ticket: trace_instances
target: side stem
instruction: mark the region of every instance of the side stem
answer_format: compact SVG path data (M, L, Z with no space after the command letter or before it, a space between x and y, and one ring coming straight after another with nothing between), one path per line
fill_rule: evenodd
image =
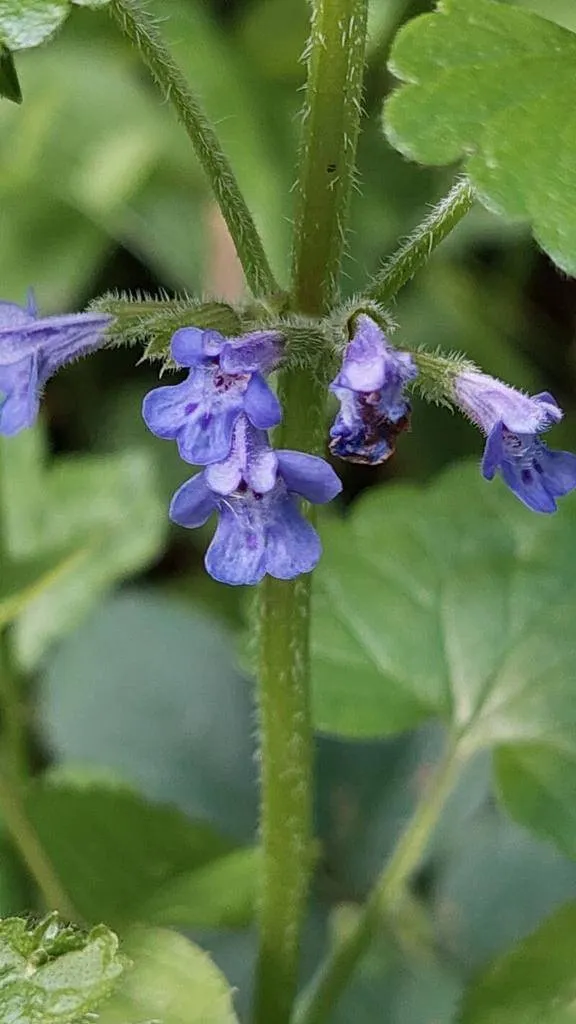
M313 738L309 702L309 634L311 577L303 576L288 583L266 578L260 589L259 678L261 757L261 824L263 867L260 912L260 948L257 970L254 1018L257 1024L287 1024L296 992L300 937L312 865ZM311 38L308 55L309 74L306 97L294 246L292 308L313 318L327 312L335 294L343 247L345 218L353 178L360 112L366 33L367 0L314 0ZM326 380L326 366L320 366L314 375L310 370L286 369L278 376L284 415L279 441L281 447L321 452L324 443Z
M279 291L254 222L229 163L221 147L215 131L159 34L154 19L147 13L138 0L111 0L108 9L127 38L136 46L155 80L166 97L172 104L191 140L199 160L207 176L234 243L249 286L255 296L262 296Z
M71 921L78 921L79 917L57 875L45 851L27 814L20 784L9 776L5 770L0 772L0 815L8 833L40 891L48 908L59 911L63 917Z
M447 799L459 775L465 757L457 743L453 742L449 745L433 779L421 799L412 818L376 884L351 932L334 949L298 1004L294 1018L294 1024L321 1024L326 1021L378 929L382 916L392 910L421 859Z
M16 666L12 644L12 637L8 629L4 628L0 633L0 704L2 731L2 756L0 768L11 775L17 781L25 781L29 774L28 755L28 741L26 719L26 707L23 684Z
M384 264L381 270L373 279L364 293L367 297L384 305L388 304L397 293L429 259L432 252L451 232L457 224L471 208L475 199L474 192L466 179L456 182L450 191L437 205L414 232Z

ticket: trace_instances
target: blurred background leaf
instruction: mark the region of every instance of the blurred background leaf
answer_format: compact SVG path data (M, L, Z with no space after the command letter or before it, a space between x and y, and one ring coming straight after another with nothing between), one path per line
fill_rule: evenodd
M145 1020L151 1024L161 1015L162 1024L235 1024L237 1019L233 1011L231 992L224 978L203 951L175 933L158 929L136 929L126 941L124 946L133 963L119 986L119 990L99 1014L100 1024L142 1024Z
M93 922L105 920L118 930L127 921L151 919L141 916L141 907L169 881L211 863L229 853L232 845L206 824L189 821L173 808L147 803L134 794L116 789L110 790L100 786L87 786L77 789L69 785L35 785L27 795L26 810L35 830L59 877L64 880L67 892L83 920ZM189 924L195 910L189 903Z
M466 998L459 1019L460 1024L474 1024L478 1022L498 1022L502 1024L523 1024L530 1019L545 1024L568 1024L575 1019L574 1002L574 967L571 953L576 922L576 906L572 903L556 914L516 949L493 964L489 970L478 979Z
M28 667L35 666L51 641L73 626L110 586L151 561L161 548L165 531L165 514L156 493L153 468L145 452L130 450L106 457L89 456L61 458L45 467L41 431L37 427L3 443L3 476L5 545L14 558L42 555L67 547L78 552L77 557L69 558L44 586L33 591L17 622L17 644L21 662Z

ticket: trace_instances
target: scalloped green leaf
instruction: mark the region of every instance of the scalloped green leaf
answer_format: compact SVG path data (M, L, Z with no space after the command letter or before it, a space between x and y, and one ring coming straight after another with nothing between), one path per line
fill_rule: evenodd
M576 273L576 34L528 11L489 0L442 0L436 13L424 15L409 22L398 34L390 58L391 70L404 84L388 99L385 109L385 129L390 142L407 157L424 164L441 165L464 159L465 168L486 207L510 219L530 222L537 240L556 263L570 274Z
M576 780L576 638L573 625L576 614L576 496L566 499L556 517L538 516L523 507L500 482L485 483L476 464L455 466L425 489L404 485L375 489L358 501L344 521L330 520L323 531L324 556L315 576L313 639L313 706L316 726L322 731L351 738L373 739L411 728L426 720L441 718L460 735L467 751L496 749L496 770L503 801L516 818L576 857L576 820L572 806Z
M574 956L574 936L576 932L576 904L571 903L550 918L533 934L509 953L496 961L469 989L458 1017L459 1024L572 1024L576 1019L576 960Z
M457 728L475 748L521 743L544 743L576 755L576 696L573 681L576 670L576 639L573 628L576 605L576 501L569 497L556 517L538 516L523 507L499 481L487 485L475 464L455 466L426 489L403 485L375 489L358 501L345 521L328 523L323 533L325 552L316 576L316 605L313 631L315 720L320 730L365 739L397 732L438 716Z
M11 1024L78 1024L112 993L125 967L125 960L118 955L118 939L107 927L100 925L86 933L61 923L56 915L51 915L35 927L21 918L10 918L0 922L0 1019Z
M72 2L80 6L97 7L102 6L110 0L0 0L0 40L9 50L19 50L37 46L50 37L61 25L71 9Z

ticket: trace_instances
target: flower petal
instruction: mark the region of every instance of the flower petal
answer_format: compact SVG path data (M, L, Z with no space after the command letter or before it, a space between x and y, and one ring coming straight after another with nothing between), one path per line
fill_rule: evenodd
M221 374L216 364L197 364L189 370L188 378L180 384L156 389L145 396L142 411L143 417L150 430L159 437L177 440L180 456L191 464L205 465L225 459L230 452L234 426L242 410L246 384L241 379L229 378L225 388L218 389L214 380Z
M0 329L5 328L10 328L33 322L35 318L34 314L29 310L27 311L17 304L5 301L0 301Z
M275 486L277 475L277 461L276 454L270 446L267 433L252 426L245 414L241 414L235 423L230 453L223 461L207 466L206 476L208 484L213 490L221 494L229 494L238 489L242 478L251 489L260 494L270 491Z
M533 396L533 400L540 403L550 405L556 408L556 409L560 409L559 404L555 398L550 392L545 391L537 394Z
M322 504L331 501L342 489L342 484L334 470L325 460L320 457L305 453L289 450L279 450L277 454L279 469L289 491L295 492L315 504Z
M262 429L269 429L279 424L282 418L282 409L276 396L260 373L254 373L251 377L244 398L244 409L251 423L256 427Z
M39 381L41 386L62 367L100 348L103 343L103 332L111 321L112 317L99 317L99 321L85 319L83 323L69 324L54 337L52 341L42 345L39 352ZM87 318L91 314L82 314ZM64 318L51 318L55 320Z
M487 438L482 461L482 474L486 480L492 480L497 470L502 463L504 455L503 438L503 432L504 428L502 422L498 422L492 429Z
M99 347L103 342L103 331L113 319L107 315L87 314L73 314L36 320L31 319L27 322L9 327L0 327L0 363L4 365L15 362L32 353L41 350L47 372L45 379L65 362L92 349Z
M26 312L35 320L38 316L38 308L35 294L34 290L31 286L27 291Z
M192 464L206 465L223 460L227 457L231 449L234 426L241 411L240 405L229 405L223 409L191 415L188 420L179 430L177 438L178 451L183 460Z
M550 450L544 447L544 451L539 454L538 461L541 465L543 480L547 491L555 497L560 497L565 495L576 488L576 455L570 452Z
M368 392L380 389L384 385L385 375L385 364L387 340L378 325L369 316L362 315L357 318L354 336L347 346L344 356L342 367L337 379L338 385L359 391Z
M311 572L318 563L322 551L321 542L315 530L299 511L296 499L287 493L273 496L268 512L266 534L265 568L268 574L278 579L289 580L301 574Z
M251 453L244 474L245 481L254 491L260 494L265 494L274 488L277 479L278 461L276 452L268 446L259 448Z
M208 572L217 581L233 585L252 585L258 583L265 574L265 537L261 510L255 498L249 494L246 498L221 499L219 503L220 517L217 529L205 557L205 565Z
M283 349L283 337L277 332L259 331L229 340L223 348L221 353L220 364L225 373L254 372L269 373L278 365L282 357Z
M237 490L242 480L243 473L241 464L237 453L233 448L226 459L207 465L205 471L206 483L212 491L220 495L228 495Z
M217 499L207 485L204 472L201 472L187 481L177 490L172 499L170 506L169 513L171 520L179 525L189 528L195 528L203 525L217 506Z
M384 434L377 437L369 436L364 429L357 432L343 431L339 430L338 417L330 431L331 437L329 449L332 454L344 460L372 466L381 464L392 456L394 451Z
M197 381L189 378L177 385L165 386L154 389L144 397L142 408L143 419L148 427L156 436L166 439L175 439L187 416L199 406L203 397L203 389L199 387Z
M456 401L473 422L488 435L498 422L502 422L510 432L518 434L532 434L541 432L562 419L562 412L555 400L547 393L530 397L497 379L477 371L466 371L459 373L454 383L454 389Z
M224 337L214 330L204 330L194 327L179 328L172 337L171 346L171 354L176 363L184 367L191 367L205 359L218 356L225 342Z
M39 410L38 365L38 356L30 355L16 363L6 366L0 366L0 434L6 436L12 436L20 431L33 425Z
M542 475L530 466L523 466L508 459L504 459L501 469L504 480L515 495L529 508L534 511L546 514L554 513L557 507L554 498L547 489L542 478Z

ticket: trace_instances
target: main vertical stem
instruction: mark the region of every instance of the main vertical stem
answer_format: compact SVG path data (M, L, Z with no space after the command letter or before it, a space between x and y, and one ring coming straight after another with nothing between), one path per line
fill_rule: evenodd
M351 188L353 182L361 106L366 40L367 0L317 0L313 4L312 26L308 51L308 82L303 114L304 121L299 184L299 202L296 214L293 278L294 304L298 311L312 315L323 314L336 296L345 237L345 226Z
M267 578L260 588L260 617L259 675L262 797L261 812L263 871L260 910L260 948L257 972L254 1017L257 1024L287 1024L296 992L300 937L312 865L313 740L309 692L309 636L311 577L305 575L289 583ZM294 244L292 310L310 317L320 317L328 311L336 295L344 241L344 226L354 171L360 112L366 35L367 0L314 0L310 44L307 53L309 74L306 96ZM326 385L321 369L316 376L301 370L284 371L279 377L284 416L279 442L281 447L320 452L323 445Z
M261 752L261 841L263 849L263 871L260 907L260 943L255 1000L255 1021L259 1024L287 1024L296 992L300 937L312 864L313 737L309 697L309 632L311 576L304 575L292 581L281 581L267 576L260 587L259 628L259 692ZM324 387L321 382L290 373L281 381L280 392L285 412L279 443L283 447L318 448L323 424Z
M290 584L267 577L261 588L260 675L260 708L262 779L261 841L264 849L263 888L260 912L261 940L255 1018L261 1024L270 1021L284 1022L288 1020L295 992L300 926L311 867L311 802L312 742L306 673L308 658L308 621L310 595L308 578L302 577Z

